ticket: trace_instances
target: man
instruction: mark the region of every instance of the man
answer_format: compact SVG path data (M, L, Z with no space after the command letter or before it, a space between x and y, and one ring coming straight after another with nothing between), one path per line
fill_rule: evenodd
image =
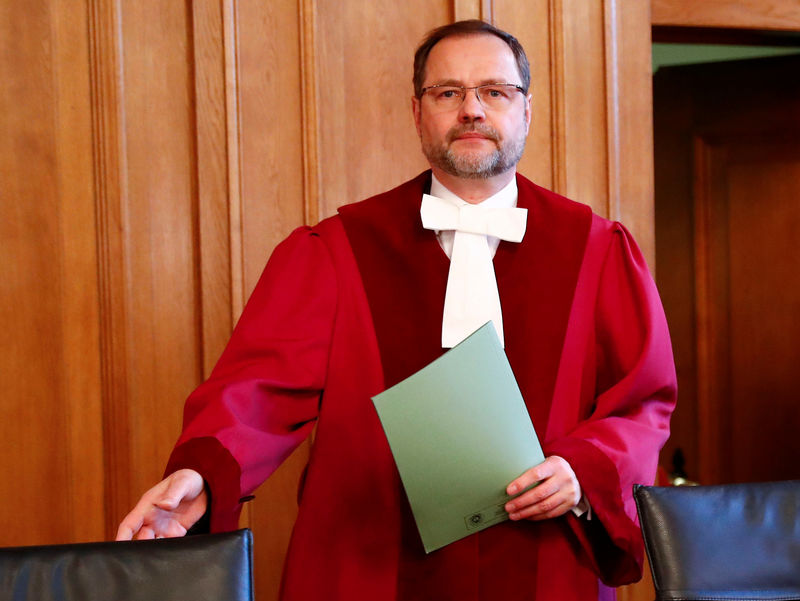
M514 37L480 21L464 21L432 31L415 56L413 116L431 170L382 195L348 206L315 227L298 229L275 250L213 374L187 401L183 431L167 467L168 477L145 494L119 527L118 539L181 536L206 513L214 530L235 529L242 502L318 424L314 447L303 480L299 513L285 567L282 599L387 600L435 599L482 600L613 598L613 587L640 578L642 550L630 485L653 480L658 453L666 438L676 390L669 338L657 293L640 253L623 227L593 215L589 209L538 187L515 173L531 120L530 75L524 52ZM509 520L425 555L388 446L369 398L420 369L487 320L488 315L500 335L547 458L507 485ZM480 228L488 209L523 228L521 241L498 240L506 234ZM464 222L449 226L436 220L454 206Z

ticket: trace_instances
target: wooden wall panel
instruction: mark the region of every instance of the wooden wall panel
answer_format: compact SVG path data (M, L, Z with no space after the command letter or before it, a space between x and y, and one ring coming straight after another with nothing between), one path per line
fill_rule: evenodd
M650 14L648 2L624 2L620 0L605 0L605 45L606 105L608 136L607 142L608 154L607 176L608 180L608 217L622 222L633 234L652 270L656 270L655 259L654 209L652 81Z
M87 15L84 7L67 7L65 1L0 4L0 143L0 253L3 275L0 279L0 346L3 350L0 384L3 393L0 429L4 450L0 457L0 499L0 545L98 539L103 535L103 489L97 301L95 249L91 235L94 225L93 185L88 67Z
M606 87L604 57L604 16L603 3L577 0L560 0L553 3L554 30L562 39L556 47L561 51L556 59L562 72L556 80L559 87L553 95L560 113L554 134L561 146L556 164L558 191L573 199L590 205L600 215L607 216L608 185L606 177L607 155L607 140Z
M649 13L647 2L623 7L619 1L587 2L576 0L544 0L522 3L511 0L493 0L492 11L497 25L516 34L526 48L532 67L533 95L533 122L525 155L520 165L520 171L546 187L589 205L600 215L619 220L630 228L650 263L654 263L652 156L652 119Z
M235 56L235 39L232 33L232 3L218 0L198 0L192 3L192 37L194 61L195 134L197 158L197 230L201 311L201 348L203 377L208 376L222 351L232 330L235 310L240 310L242 292L237 295L234 309L232 261L231 218L232 206L239 212L240 200L238 181L238 147L228 143L229 138L235 138L237 118L235 102L228 101L236 87L228 85L228 74L235 75ZM241 291L241 262L235 277Z
M699 2L688 0L652 0L652 25L667 26L735 28L757 30L800 31L800 4L795 0L706 0Z
M303 196L302 113L299 17L298 3L286 1L270 3L268 8L260 1L236 2L237 93L239 106L239 156L241 172L242 239L245 295L251 291L273 247L304 220Z
M394 187L428 167L420 149L411 111L413 55L417 45L427 31L451 20L452 6L447 2L417 1L406 3L321 2L317 5L318 77L320 128L320 216L332 215L337 207Z
M554 73L556 68L554 38L550 25L548 0L536 0L523 4L518 2L494 0L492 8L495 25L510 32L517 37L526 50L531 67L532 120L525 152L519 166L519 172L538 184L550 189L554 189L555 176L554 171L556 144L553 138L554 126L554 104L552 100L554 89Z
M239 214L234 216L233 240L240 243L241 266L233 265L234 270L241 269L241 290L234 290L234 297L247 298L255 285L273 248L295 228L303 224L306 216L304 188L304 113L301 23L301 3L287 0L268 4L254 0L236 3L230 16L235 34L235 72L230 72L229 82L234 82L237 132L231 138L239 163ZM252 528L258 541L255 553L256 585L259 599L276 599L286 550L297 511L297 486L300 473L308 458L309 446L306 442L256 492L256 499L250 503L243 515L243 524Z
M493 22L493 0L453 0L453 21L469 19L481 19L488 22Z
M122 145L118 158L124 195L120 197L121 231L105 232L110 237L119 237L117 244L122 255L116 267L122 269L120 294L124 299L124 314L117 326L124 331L124 348L115 350L124 354L125 377L123 394L107 402L124 403L125 422L109 425L109 434L125 444L115 455L126 463L109 467L114 476L127 477L128 492L121 486L115 494L111 522L118 521L144 491L160 478L165 460L180 427L183 399L199 381L202 373L196 267L194 98L190 17L185 5L151 0L117 5L119 27L112 33L119 49L118 110L121 117L117 124Z
M71 531L68 541L90 541L102 538L104 533L104 471L102 421L101 376L99 338L96 238L85 234L93 231L96 223L94 196L91 128L88 23L86 8L68 0L51 1L56 104L55 123L57 158L55 173L58 189L61 225L59 254L62 262L61 303L60 308L64 371L63 400L67 412L68 440L63 452L65 456L64 469L69 478L64 498L67 511L66 522ZM38 497L52 509L51 499L40 491ZM87 513L86 507L95 509Z

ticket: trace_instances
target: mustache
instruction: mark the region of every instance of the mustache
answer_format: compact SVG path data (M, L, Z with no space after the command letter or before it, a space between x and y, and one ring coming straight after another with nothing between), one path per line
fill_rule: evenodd
M486 138L495 142L498 142L500 137L498 132L491 126L482 123L472 122L474 123L459 125L455 126L448 131L447 138L448 143L452 142L463 134L470 133L478 133Z

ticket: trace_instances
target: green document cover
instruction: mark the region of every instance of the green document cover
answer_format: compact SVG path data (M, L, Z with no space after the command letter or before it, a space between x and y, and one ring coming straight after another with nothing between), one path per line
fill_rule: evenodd
M417 373L374 397L373 401L395 459L426 553L433 551L459 539L508 519L504 506L509 498L505 492L506 486L526 470L545 459L513 373L493 327L491 321Z

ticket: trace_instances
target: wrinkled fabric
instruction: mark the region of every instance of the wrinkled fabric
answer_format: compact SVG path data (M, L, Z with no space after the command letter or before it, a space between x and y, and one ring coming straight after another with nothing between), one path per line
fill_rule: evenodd
M191 467L202 473L212 492L212 530L235 529L243 496L250 494L308 434L316 422L317 432L302 490L299 513L286 561L281 599L384 600L557 600L613 598L611 588L640 578L643 549L631 493L632 483L652 483L675 397L675 374L667 328L657 292L639 250L625 229L518 176L519 206L529 210L528 230L522 244L501 243L494 260L505 322L506 350L546 455L561 455L571 464L594 513L591 521L570 514L542 522L506 522L425 556L415 532L389 448L369 398L441 354L441 313L449 264L432 231L423 230L419 218L420 200L431 180L428 172L380 196L342 208L341 214L312 227L299 228L275 250L212 376L187 399L182 433L167 468ZM382 214L390 210L395 224L389 229Z

